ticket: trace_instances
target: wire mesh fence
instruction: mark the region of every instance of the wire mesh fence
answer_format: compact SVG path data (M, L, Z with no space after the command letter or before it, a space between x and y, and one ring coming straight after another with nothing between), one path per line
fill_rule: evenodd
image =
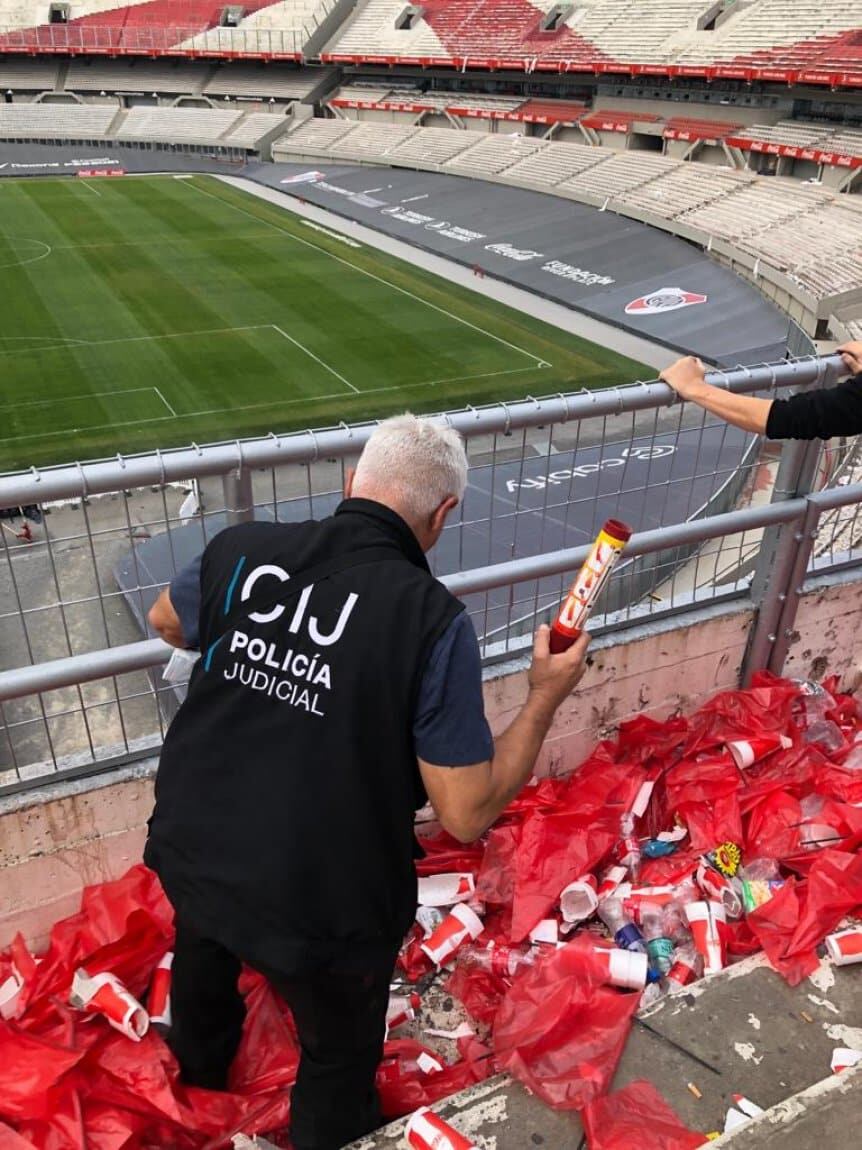
M0 479L0 507L5 507L0 543L0 672L112 650L147 638L146 615L160 591L228 524L254 518L287 523L329 515L340 501L346 477L373 424L38 471ZM632 387L451 413L444 417L465 435L470 462L469 487L431 558L433 572L442 578L584 546L607 517L621 518L643 533L770 502L777 465L777 451L688 405L675 403L664 385L639 384ZM143 661L131 671L15 698L0 690L0 787L50 774L140 756L158 746L183 692L161 680L161 668ZM704 543L673 543L621 563L608 589L594 629L627 625L748 592L763 531L748 529ZM572 575L571 568L549 575L503 582L491 577L464 597L487 662L512 655L559 601ZM728 387L749 391L826 379L837 368L834 362L812 360L725 377ZM815 564L856 559L856 509L841 508L824 515L824 542ZM854 446L838 445L822 455L819 485L849 482L856 476Z

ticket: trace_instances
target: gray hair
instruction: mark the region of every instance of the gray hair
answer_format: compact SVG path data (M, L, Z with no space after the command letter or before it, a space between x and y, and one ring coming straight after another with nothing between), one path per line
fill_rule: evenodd
M384 492L399 504L408 515L420 519L431 514L447 497L455 497L460 503L466 487L468 466L464 443L459 433L450 427L406 413L382 421L369 438L357 464L354 483L355 494L361 494L362 488Z

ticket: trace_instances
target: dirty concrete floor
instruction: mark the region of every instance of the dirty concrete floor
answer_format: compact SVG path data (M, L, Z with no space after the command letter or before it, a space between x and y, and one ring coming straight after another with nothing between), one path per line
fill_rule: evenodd
M692 993L662 1001L635 1022L613 1084L616 1089L640 1078L653 1082L687 1125L701 1132L722 1131L733 1093L742 1093L765 1110L829 1077L832 1051L837 1045L862 1050L862 967L837 968L825 960L813 976L794 989L768 967L763 956L755 956L693 986ZM578 1115L554 1112L506 1076L498 1076L434 1107L443 1117L474 1140L479 1150L527 1150L534 1146L577 1148L583 1132ZM353 1145L352 1150L404 1150L402 1120ZM855 1137L846 1142L797 1142L798 1150L857 1144ZM857 1093L854 1126L862 1119L862 1099ZM698 1100L687 1087L690 1082L701 1092Z

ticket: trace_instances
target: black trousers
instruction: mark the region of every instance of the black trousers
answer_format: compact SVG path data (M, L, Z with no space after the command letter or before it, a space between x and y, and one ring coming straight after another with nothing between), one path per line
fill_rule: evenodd
M270 970L262 970L292 1011L301 1049L299 1069L291 1100L291 1141L296 1150L335 1150L377 1128L382 1122L374 1080L382 1055L390 984L397 955L393 951L391 958L366 974L341 974L322 969L304 976L284 976ZM219 943L202 937L187 926L177 922L171 989L172 1024L168 1042L180 1065L182 1082L215 1090L226 1090L229 1068L239 1046L246 1009L237 986L242 962Z

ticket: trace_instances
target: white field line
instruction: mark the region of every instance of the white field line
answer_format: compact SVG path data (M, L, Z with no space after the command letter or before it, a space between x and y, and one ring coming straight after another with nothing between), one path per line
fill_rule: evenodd
M170 413L172 417L177 418L177 413L170 403L165 398L161 391L158 387L153 387L153 390Z
M288 400L283 399L230 407L205 409L168 416L163 416L94 425L83 428L68 428L32 434L0 438L0 444L11 442L21 442L34 439L47 439L70 434L164 422L170 419L182 420L211 415L227 414L278 407L285 407L347 398L342 392L300 397ZM380 394L405 389L429 387L442 382L473 381L505 374L521 373L534 370L533 367L480 375L460 377L456 380L421 381L417 383L399 384L365 390L357 393L362 396ZM103 397L107 396L127 394L128 390L119 392L100 393ZM134 391L158 391L154 388L128 389ZM275 325L262 325L269 328ZM89 396L77 398L95 398Z
M102 197L102 193L98 189L91 185L87 179L79 176L77 183L81 186L85 187L95 195L100 198Z
M295 242L311 248L365 276L390 288L487 337L534 361L537 366L544 366L546 362L528 351L433 303L386 279L358 266L351 262L304 238L295 235L287 229L279 225L263 219L250 211L201 188L196 184L190 182L183 185L260 223L266 223L271 229L284 235Z
M109 241L84 244L56 245L51 249L55 252L142 246L147 248L158 245L175 245L185 243L210 243L243 242L253 239L268 239L272 237L269 232L255 232L246 234L240 233L228 236L223 235L206 237L196 236L159 236L148 239L144 239L124 241Z
M153 391L159 391L153 387L142 387L144 388L122 389L115 391L68 396L56 396L49 399L26 401L21 403L5 404L0 401L0 414L14 411L24 408L51 406L61 403L112 397L119 395Z
M271 327L286 340L293 344L315 361L327 371L338 379L353 392L358 394L359 390L342 375L322 359L293 337L288 334L278 325L272 324Z

